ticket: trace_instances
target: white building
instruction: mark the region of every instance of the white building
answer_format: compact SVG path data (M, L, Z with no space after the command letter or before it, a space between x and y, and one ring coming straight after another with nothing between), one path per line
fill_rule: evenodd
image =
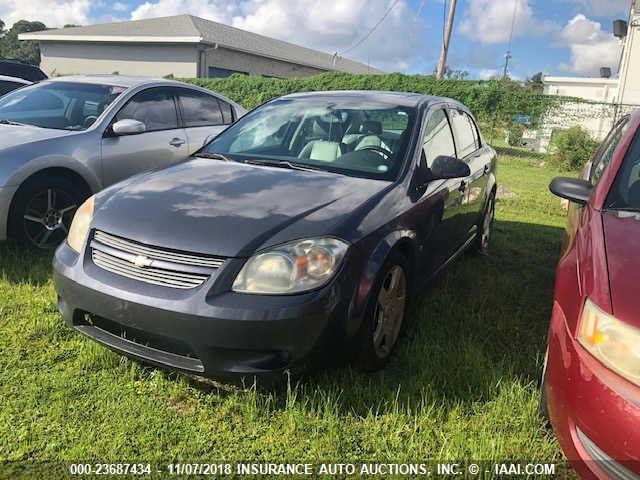
M108 73L116 72L129 75L192 77L226 77L233 73L278 77L302 77L329 71L338 71L352 73L384 73L372 67L344 58L242 30L230 26L189 15L177 16L48 30L19 34L19 40L34 40L39 42L41 54L41 68L49 75Z

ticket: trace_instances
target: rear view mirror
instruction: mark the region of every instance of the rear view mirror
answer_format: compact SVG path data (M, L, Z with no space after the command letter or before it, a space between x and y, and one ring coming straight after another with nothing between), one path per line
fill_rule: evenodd
M442 179L451 179L468 177L471 173L469 166L465 162L454 157L446 156L438 156L434 161L430 169L431 173L431 180Z
M587 205L594 187L590 182L581 179L566 177L558 177L553 179L549 187L550 191L555 195L581 205Z
M130 119L124 119L117 122L112 125L112 130L115 135L130 135L137 134L145 132L146 127L144 123L136 120Z

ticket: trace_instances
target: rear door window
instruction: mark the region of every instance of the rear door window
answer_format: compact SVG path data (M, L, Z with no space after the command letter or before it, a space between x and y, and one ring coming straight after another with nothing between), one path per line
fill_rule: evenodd
M185 89L179 89L178 94L184 127L216 126L225 124L222 110L218 101L215 97L198 91Z
M116 121L127 119L131 119L139 121L145 124L147 131L153 131L173 129L178 128L178 122L176 108L173 95L170 89L162 87L158 87L145 90L136 94L120 111L116 117Z

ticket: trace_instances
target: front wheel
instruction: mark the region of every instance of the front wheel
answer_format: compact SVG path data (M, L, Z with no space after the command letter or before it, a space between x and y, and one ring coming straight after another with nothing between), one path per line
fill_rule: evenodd
M408 293L408 273L407 263L404 257L398 253L393 253L387 261L376 281L369 305L358 337L356 361L356 366L365 371L375 371L380 369L385 365L397 343L403 325L407 307Z
M10 233L16 240L40 249L53 249L66 238L75 212L84 199L83 195L71 181L63 177L56 177L50 178L40 177L30 181L19 189L12 204L9 222Z

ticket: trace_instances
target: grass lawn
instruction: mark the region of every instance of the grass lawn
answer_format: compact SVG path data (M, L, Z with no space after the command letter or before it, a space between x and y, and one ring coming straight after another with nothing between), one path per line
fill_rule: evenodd
M558 200L548 193L547 185L556 172L550 168L534 166L536 158L507 149L501 149L498 178L517 198L499 201L491 254L487 257L464 256L435 281L420 297L409 313L410 324L389 367L377 374L362 374L347 367L313 375L302 384L277 392L198 384L185 377L145 367L117 355L67 328L57 312L50 272L51 254L36 254L12 245L0 245L0 463L0 478L18 476L17 469L29 462L66 460L87 461L143 461L159 462L208 460L279 461L373 461L408 462L468 460L536 460L561 463L563 457L555 440L537 417L538 389L552 299L554 272L566 216Z

